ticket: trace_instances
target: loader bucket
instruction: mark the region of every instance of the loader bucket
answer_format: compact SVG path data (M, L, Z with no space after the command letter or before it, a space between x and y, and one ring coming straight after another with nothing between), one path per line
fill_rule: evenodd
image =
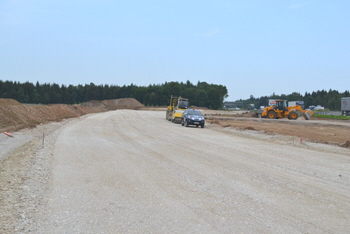
M311 118L311 114L309 112L305 112L304 114L303 112L303 115L305 119L306 120L310 120Z

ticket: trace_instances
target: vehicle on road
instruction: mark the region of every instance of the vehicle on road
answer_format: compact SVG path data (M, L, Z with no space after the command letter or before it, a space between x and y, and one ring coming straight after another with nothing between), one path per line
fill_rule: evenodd
M185 98L171 96L170 100L170 104L171 105L167 106L166 115L166 119L173 122L174 123L180 123L182 118L182 113L188 108L189 104L189 100Z
M195 125L196 127L201 126L201 128L204 128L205 124L205 118L203 114L198 110L192 109L188 109L183 112L181 120L181 125L187 127L191 125Z

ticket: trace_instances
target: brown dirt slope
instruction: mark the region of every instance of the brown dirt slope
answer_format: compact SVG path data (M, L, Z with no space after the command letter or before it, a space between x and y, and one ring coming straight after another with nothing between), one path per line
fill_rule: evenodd
M102 112L110 110L123 109L138 109L144 107L141 103L134 99L130 98L126 98L124 99L119 99L100 101L90 101L83 105L66 105L62 104L42 105L22 104L15 100L11 99L0 99L0 132L11 131L16 131L23 128L34 127L39 124L54 121L61 121L61 119L78 117L85 114Z
M17 101L13 99L0 98L0 106L7 105L20 105L22 104Z
M107 110L127 109L135 109L133 110L141 109L145 106L144 105L140 103L140 102L133 98L125 98L121 99L115 99L99 101L95 100L89 101L82 105L92 107L101 107L106 109Z

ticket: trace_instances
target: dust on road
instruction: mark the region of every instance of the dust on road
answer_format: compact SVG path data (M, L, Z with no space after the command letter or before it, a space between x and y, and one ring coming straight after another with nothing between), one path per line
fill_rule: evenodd
M150 232L165 233L233 233L237 232L280 233L310 232L315 233L346 233L350 228L350 196L348 192L350 185L350 155L348 149L338 147L323 151L305 143L301 145L294 145L271 139L267 141L256 137L246 137L242 132L210 126L203 129L183 127L165 120L165 112L148 111L119 110L110 112L91 115L81 120L65 125L57 136L50 165L51 172L45 196L32 219L24 229L28 228L37 233L145 233Z

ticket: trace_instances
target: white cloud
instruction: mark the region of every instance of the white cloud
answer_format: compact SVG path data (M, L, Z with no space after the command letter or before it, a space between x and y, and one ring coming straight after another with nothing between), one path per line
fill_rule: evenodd
M294 4L289 6L290 9L294 10L300 8L301 8L307 5L309 3L301 3L299 4Z
M218 29L212 29L212 30L202 33L197 34L197 35L205 37L212 37L221 31Z

